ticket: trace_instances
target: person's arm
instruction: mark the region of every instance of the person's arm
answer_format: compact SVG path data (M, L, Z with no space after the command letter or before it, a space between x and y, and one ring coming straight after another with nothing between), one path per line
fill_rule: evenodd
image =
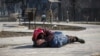
M39 47L47 47L47 41L44 39L38 39L36 42L36 46Z
M53 32L52 32L49 30L45 29L44 31L45 33L45 37L47 38L44 38L48 41L51 41L53 38Z

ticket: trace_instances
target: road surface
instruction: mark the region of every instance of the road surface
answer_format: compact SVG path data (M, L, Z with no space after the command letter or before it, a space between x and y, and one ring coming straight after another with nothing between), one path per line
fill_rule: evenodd
M67 24L66 25L70 25L77 26L86 27L86 30L78 31L61 31L65 34L71 35L75 35L81 38L85 39L86 43L84 44L77 43L69 44L66 45L60 48L32 48L32 45L31 36L16 37L6 38L0 38L0 46L1 44L0 52L0 56L92 56L96 55L100 56L100 25L95 25L79 24L69 24L71 23ZM22 31L27 31L27 29L23 29ZM28 30L32 32L34 30ZM65 24L64 23L60 23L60 24L64 24L65 26ZM17 31L16 27L15 29L12 30L15 30L16 29Z

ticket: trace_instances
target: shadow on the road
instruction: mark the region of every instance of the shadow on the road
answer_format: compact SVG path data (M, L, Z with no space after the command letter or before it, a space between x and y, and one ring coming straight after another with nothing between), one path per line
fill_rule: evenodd
M31 48L29 49L34 48L61 48L59 47L33 47L33 45L22 45L24 46L19 46L12 48L15 49L26 49L29 48L27 49Z
M15 49L22 49L33 48L58 48L56 47L33 47L33 45L22 45L24 46L19 46L12 48Z
M27 49L31 48L29 49L34 48L61 48L59 47L33 47L33 45L19 45L21 46L17 46L12 49L26 49L29 48ZM62 45L64 46L60 46L63 47L67 45ZM73 44L77 44L79 43L75 43ZM71 42L71 44L72 44L72 43Z
M22 45L24 46L19 46L12 48L15 49L22 49L31 48L35 48L31 46L33 45Z

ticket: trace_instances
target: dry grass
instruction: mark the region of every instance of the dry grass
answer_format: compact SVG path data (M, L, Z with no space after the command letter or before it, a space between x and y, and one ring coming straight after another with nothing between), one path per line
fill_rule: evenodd
M0 38L13 37L26 36L31 36L33 34L29 32L13 32L3 31L1 32L0 33Z
M31 27L29 28L34 29L36 28L34 27L40 27L47 28L53 30L65 30L76 31L85 30L87 28L77 26L73 26L65 25L56 25L56 26L52 24L34 24L36 25L32 24L30 25ZM28 27L28 24L25 24L23 25Z

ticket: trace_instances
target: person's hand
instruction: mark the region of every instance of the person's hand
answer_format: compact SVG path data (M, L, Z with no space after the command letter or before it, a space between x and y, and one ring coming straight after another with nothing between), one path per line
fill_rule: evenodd
M38 39L36 42L36 43L38 46L47 41L44 39Z

